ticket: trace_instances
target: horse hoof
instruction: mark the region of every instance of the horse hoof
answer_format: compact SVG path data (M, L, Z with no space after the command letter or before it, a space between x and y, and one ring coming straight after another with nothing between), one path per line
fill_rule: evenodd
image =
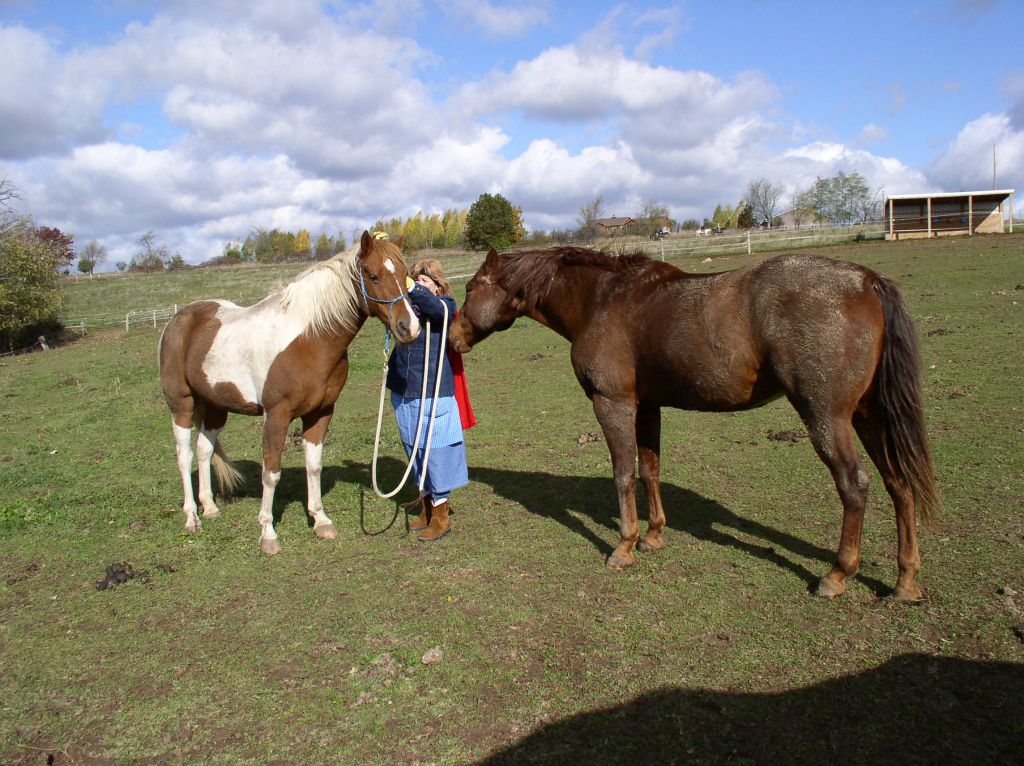
M279 553L281 549L281 545L278 538L261 538L260 543L260 548L262 553L269 556L275 555Z
M314 528L314 532L317 537L321 539L330 540L336 539L338 535L335 525L331 522L315 526Z
M195 533L201 530L201 523L197 516L189 518L186 522L185 528L188 533Z
M663 539L660 537L648 538L646 537L640 540L637 547L642 552L653 552L661 550L665 547L665 543Z
M916 603L922 601L924 598L922 591L917 586L903 587L897 586L891 596L894 601L909 603Z
M610 568L619 571L635 564L635 558L630 552L624 556L614 552L613 552L606 561L606 565Z
M836 582L825 577L821 579L815 591L815 595L820 597L831 598L841 595L846 592L846 586L844 582Z
M219 518L221 514L220 510L215 506L209 509L205 509L203 512L203 517L208 519Z

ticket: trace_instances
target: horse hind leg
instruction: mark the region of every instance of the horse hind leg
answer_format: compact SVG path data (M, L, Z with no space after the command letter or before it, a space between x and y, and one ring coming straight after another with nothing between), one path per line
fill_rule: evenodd
M660 440L661 418L660 408L641 406L638 411L636 432L637 438L639 473L647 492L649 512L648 531L638 542L637 547L642 552L656 551L662 549L665 545L662 534L666 521L660 490Z
M923 595L916 582L921 566L916 527L916 507L912 491L906 482L896 475L886 457L883 428L877 420L865 415L858 415L854 421L854 425L869 455L879 472L894 506L898 540L897 560L899 573L892 596L895 600L914 602L922 600Z
M183 426L178 423L178 419L172 417L172 430L175 442L177 462L182 481L184 498L182 509L185 516L185 527L188 532L197 532L201 527L191 479L192 449L191 443L192 435L192 426Z
M843 594L847 588L846 580L856 574L861 562L861 542L867 494L870 478L858 453L849 419L838 417L805 419L812 442L818 455L830 470L843 507L843 520L836 561L829 573L820 580L815 593L820 596L831 597Z
M211 464L215 454L218 436L226 420L226 412L210 408L206 408L197 424L199 433L196 442L196 451L198 462L199 502L203 509L203 517L208 518L215 518L220 516L220 512L214 501L211 478ZM218 466L218 474L222 473L224 469Z

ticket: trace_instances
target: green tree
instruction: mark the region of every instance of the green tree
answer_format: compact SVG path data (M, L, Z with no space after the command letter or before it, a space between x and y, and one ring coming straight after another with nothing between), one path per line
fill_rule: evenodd
M497 250L506 249L523 236L522 214L502 195L484 193L471 206L467 215L465 233L468 246L473 249L482 249L493 248Z
M641 215L637 218L635 233L645 236L650 236L663 227L667 227L671 230L674 226L674 222L671 218L668 206L649 200L643 203Z
M16 220L7 220L0 236L0 344L11 350L37 332L37 325L55 321L62 305L58 281L58 269L66 265L63 251L50 240L41 238L29 217Z

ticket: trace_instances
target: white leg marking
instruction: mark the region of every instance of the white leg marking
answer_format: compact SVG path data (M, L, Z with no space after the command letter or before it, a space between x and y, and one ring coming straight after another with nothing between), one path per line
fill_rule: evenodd
M337 536L333 522L324 511L322 503L321 482L323 444L314 444L304 439L303 443L307 476L307 510L314 523L314 532L320 537L327 539L333 539Z
M271 539L278 537L273 525L273 515L272 511L275 489L280 480L281 471L268 471L264 468L262 475L263 492L259 517L259 522L262 528L261 537Z
M198 531L201 525L197 512L197 506L194 498L191 477L192 454L191 441L192 429L181 427L172 422L172 431L174 436L176 447L177 462L182 481L184 494L183 511L186 517L186 530L193 532Z
M212 489L211 474L211 462L215 447L217 437L220 429L208 430L200 427L196 445L196 450L198 461L199 502L203 509L203 515L210 518L219 516L219 510L214 502Z

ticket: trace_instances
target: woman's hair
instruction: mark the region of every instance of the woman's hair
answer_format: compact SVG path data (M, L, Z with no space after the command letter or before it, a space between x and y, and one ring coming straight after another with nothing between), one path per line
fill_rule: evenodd
M449 283L446 279L443 268L440 262L434 259L420 259L413 267L411 271L411 276L414 281L421 275L425 274L438 285L440 295L447 295L451 294Z

